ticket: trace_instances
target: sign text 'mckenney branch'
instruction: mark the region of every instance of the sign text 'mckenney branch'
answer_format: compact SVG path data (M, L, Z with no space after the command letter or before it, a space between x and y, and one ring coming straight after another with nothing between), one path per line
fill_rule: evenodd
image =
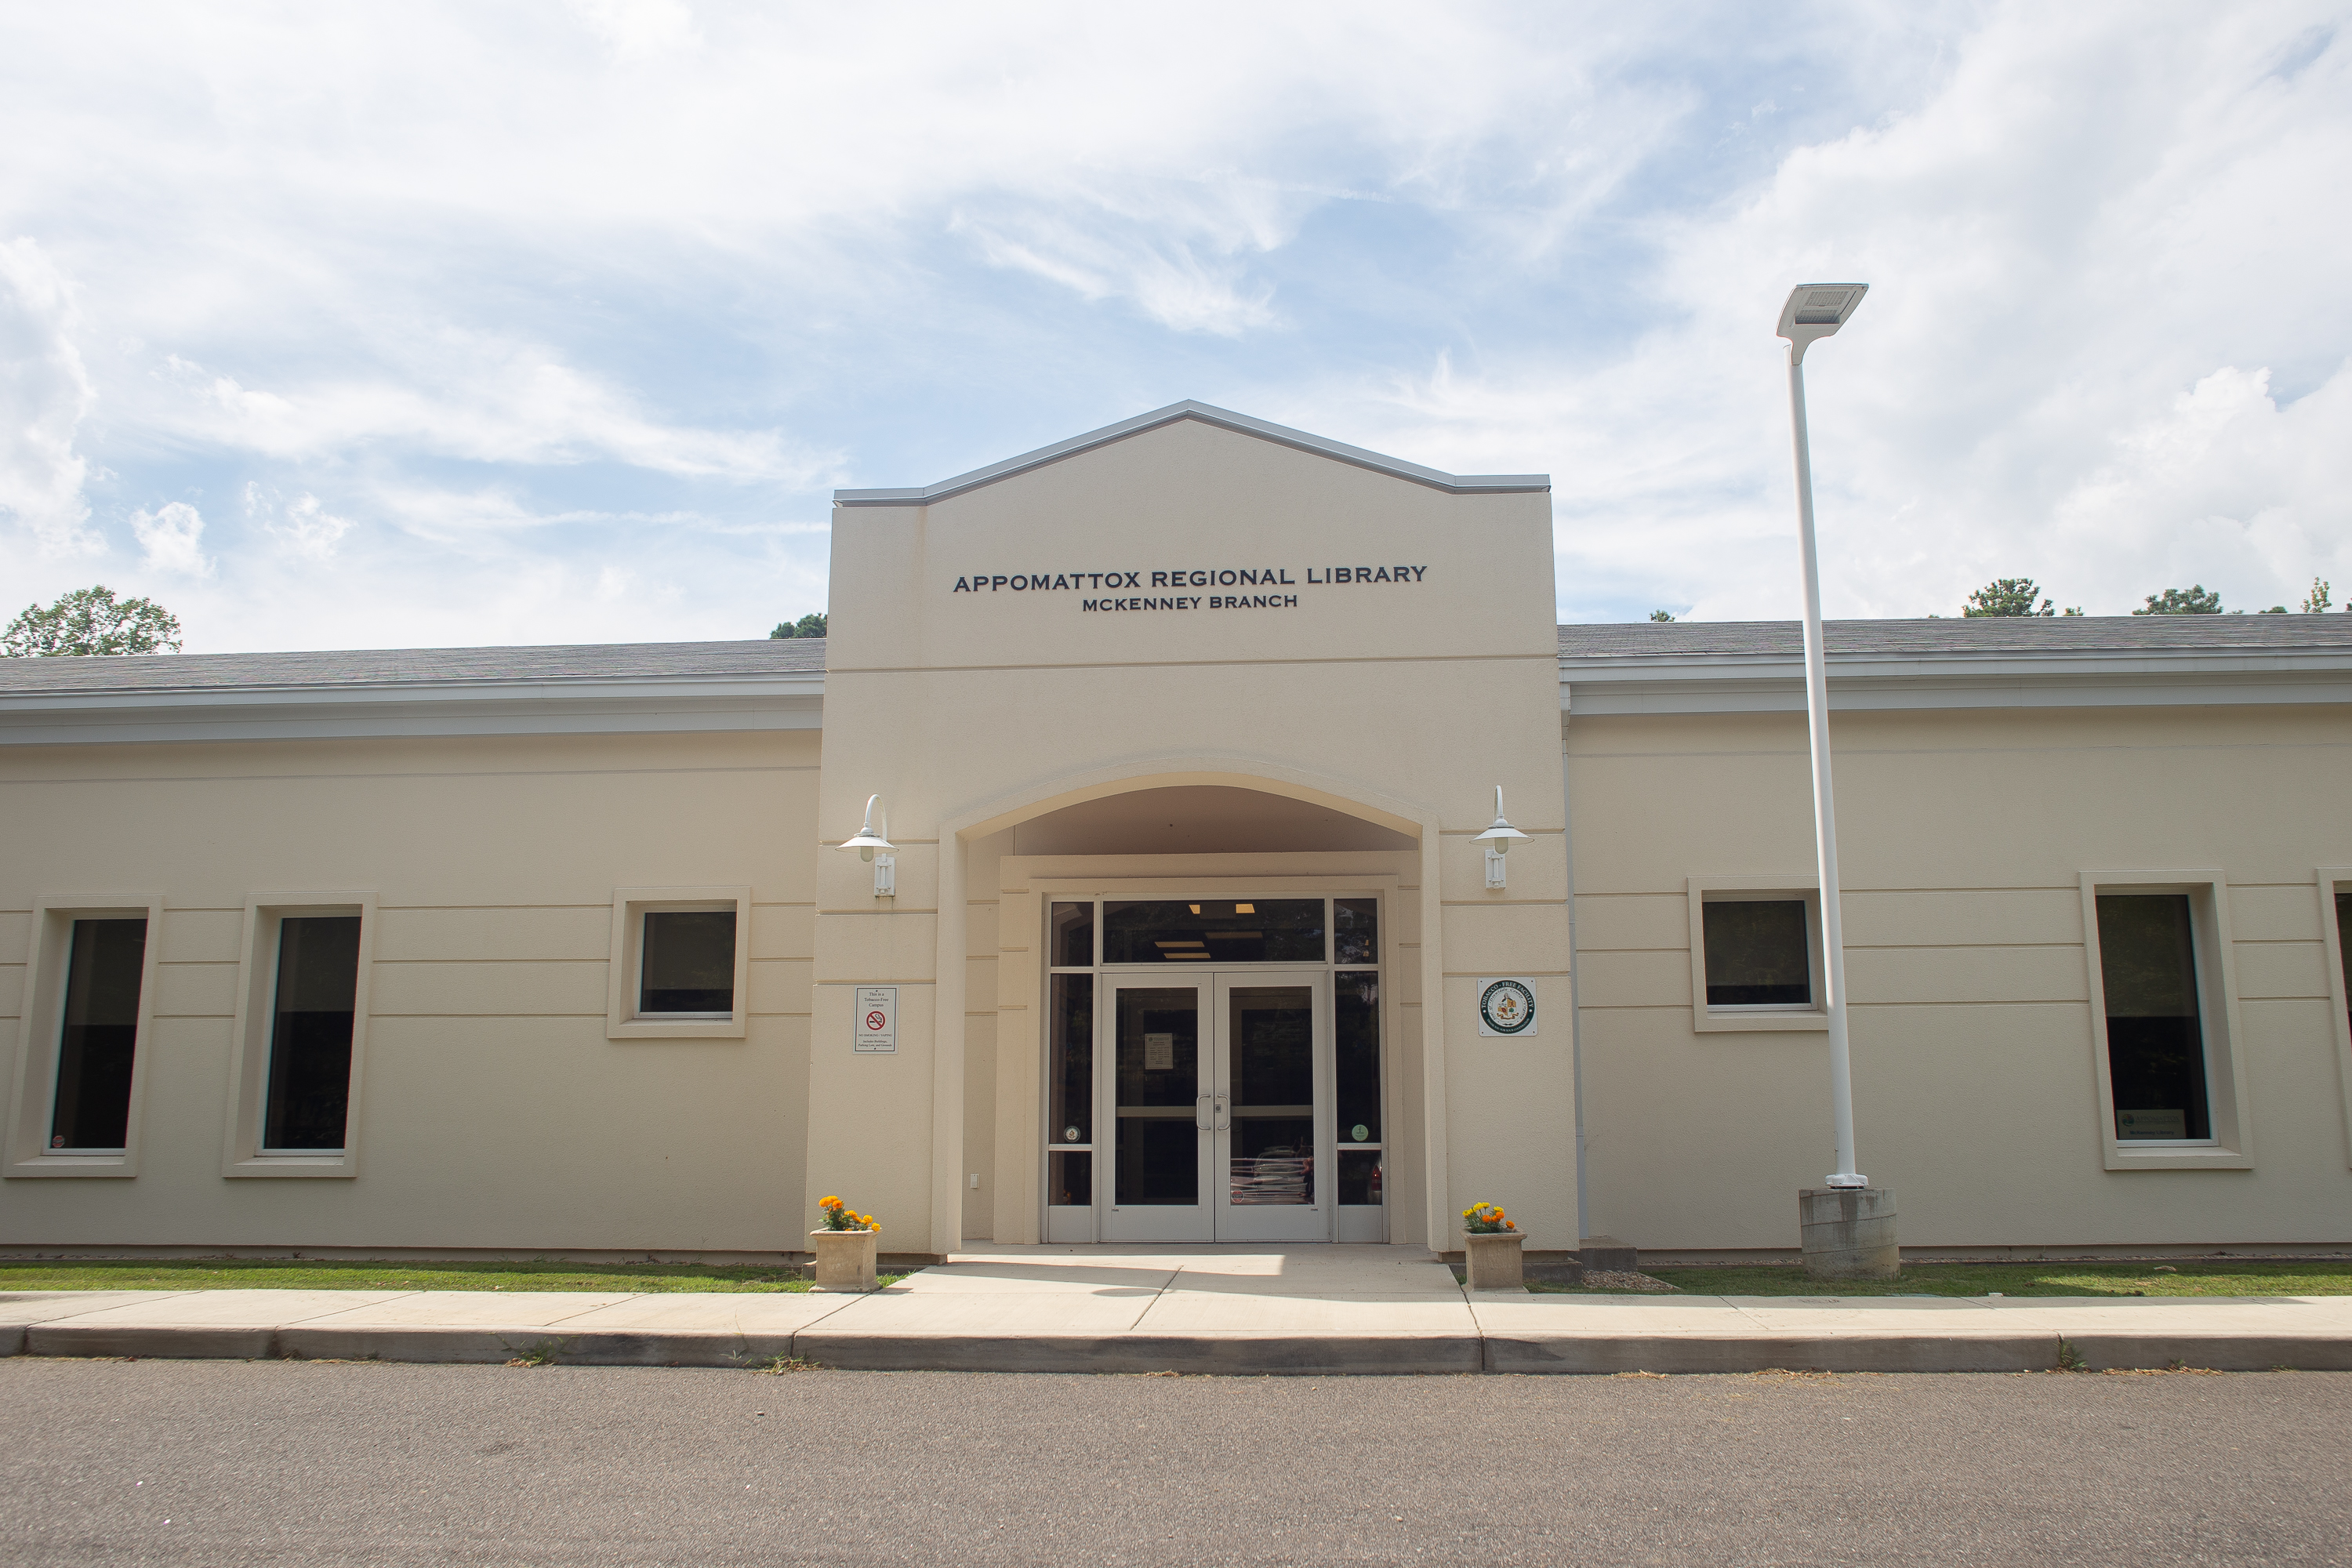
M1280 589L1308 585L1359 585L1421 583L1426 565L1339 566L1300 567L1301 576L1294 576L1290 568L1216 568L1053 573L974 574L956 578L952 593L1100 593L1132 589L1234 588ZM1168 596L1128 596L1083 599L1083 612L1202 608L1203 595L1179 595ZM1296 593L1261 593L1205 595L1208 608L1297 608Z

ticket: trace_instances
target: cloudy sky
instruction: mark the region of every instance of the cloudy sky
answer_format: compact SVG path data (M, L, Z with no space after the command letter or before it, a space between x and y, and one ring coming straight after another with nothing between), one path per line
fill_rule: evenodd
M831 488L924 483L1188 396L1452 470L1552 472L1562 619L1787 616L1797 605L1778 302L1798 279L1864 279L1874 289L1853 326L1808 358L1830 614L1947 615L1990 575L2035 574L2062 603L2119 615L2161 586L2202 583L2235 609L2298 603L2315 574L2352 588L2352 5L2322 3L1535 5L728 5L695 0L56 5L9 0L0 33L0 613L93 581L161 598L186 622L190 650L746 637L824 605Z

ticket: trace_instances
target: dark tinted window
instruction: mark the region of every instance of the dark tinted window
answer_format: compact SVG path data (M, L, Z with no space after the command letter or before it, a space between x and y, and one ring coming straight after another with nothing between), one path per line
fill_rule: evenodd
M734 910L654 911L645 914L639 1014L732 1014L735 963L736 915Z
M1339 1153L1338 1184L1339 1204L1347 1205L1378 1205L1382 1202L1381 1183L1382 1152L1370 1150L1352 1150L1343 1145Z
M1092 1205L1092 1153L1086 1151L1055 1151L1049 1155L1049 1204L1055 1206L1087 1207Z
M2118 1140L2200 1140L2211 1137L2189 900L2181 894L2100 895L2096 901L2111 1082Z
M1104 907L1104 962L1108 963L1323 963L1325 954L1324 902L1318 899L1229 901L1108 902Z
M1051 906L1051 932L1049 942L1049 963L1055 966L1091 966L1094 962L1094 906L1090 903L1055 903Z
M1343 899L1334 900L1334 963L1339 965L1370 965L1378 963L1377 900L1370 899Z
M147 922L142 919L74 921L58 1054L50 1146L58 1149L113 1150L125 1146Z
M281 921L268 1083L265 1106L263 1148L277 1150L341 1150L345 1142L361 919L357 916L286 918Z
M1379 976L1375 973L1340 973L1334 977L1337 1114L1339 1144L1379 1142L1382 1140L1380 1067Z
M1709 900L1702 907L1706 1000L1708 1006L1771 1005L1810 1005L1812 1002L1810 968L1808 905L1803 900Z
M1090 1143L1092 1136L1094 976L1090 974L1058 974L1051 977L1048 1142Z

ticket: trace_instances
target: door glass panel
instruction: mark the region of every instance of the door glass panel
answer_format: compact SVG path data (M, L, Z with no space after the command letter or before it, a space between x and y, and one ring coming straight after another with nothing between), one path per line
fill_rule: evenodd
M1305 985L1236 987L1230 992L1230 1108L1229 1202L1235 1205L1304 1205L1314 1203L1314 1100L1312 989Z
M1380 1069L1379 975L1376 972L1342 973L1335 976L1336 1102L1339 1143L1378 1143L1382 1141Z
M1049 1073L1050 1104L1047 1137L1048 1143L1086 1144L1092 1142L1094 975L1057 974L1051 977L1050 1052Z
M1338 1173L1339 1204L1345 1205L1379 1205L1381 1202L1381 1168L1384 1156L1381 1151L1349 1149L1344 1146L1339 1150Z
M1378 964L1377 900L1369 899L1339 899L1334 901L1334 963L1341 966Z
M1094 905L1090 902L1058 902L1052 904L1049 948L1049 964L1058 967L1081 967L1094 964Z
M1087 1151L1056 1151L1049 1155L1049 1205L1055 1206L1090 1207L1092 1202L1092 1153Z
M1325 962L1324 900L1309 900L1106 902L1104 909L1104 962L1108 963L1231 963Z
M1192 988L1121 988L1116 992L1115 1089L1116 1120L1116 1203L1119 1205L1197 1205L1199 1202L1198 1097L1201 1091L1198 992Z

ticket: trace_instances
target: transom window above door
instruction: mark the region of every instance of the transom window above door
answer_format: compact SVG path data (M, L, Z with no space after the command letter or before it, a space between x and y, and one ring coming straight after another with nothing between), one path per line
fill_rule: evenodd
M1328 904L1322 899L1106 900L1101 905L1101 963L1111 964L1325 963L1331 962ZM1055 905L1055 961L1059 965L1094 963L1093 908L1089 905ZM1365 950L1341 953L1339 963L1374 963L1369 940L1372 900L1341 900L1339 921L1346 927L1341 946Z

